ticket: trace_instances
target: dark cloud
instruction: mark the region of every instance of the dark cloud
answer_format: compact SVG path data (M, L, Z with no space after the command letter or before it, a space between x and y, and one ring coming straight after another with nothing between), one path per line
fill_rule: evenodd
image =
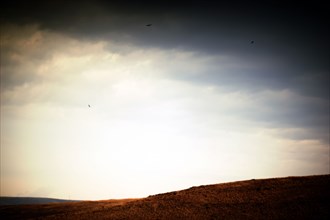
M316 98L310 98L302 96L297 98L295 95L289 95L281 99L271 97L263 101L262 105L267 107L267 111L259 110L247 113L248 117L260 122L266 127L279 128L305 128L304 132L299 131L299 132L290 134L293 139L298 139L302 140L311 139L316 139L321 140L324 144L329 144L329 123L330 119L329 114L329 103L327 100ZM289 136L288 134L283 136Z
M282 125L286 123L296 126L306 126L314 129L316 134L321 129L323 134L329 130L329 60L330 56L329 37L329 25L327 17L327 6L321 3L309 3L301 2L293 4L289 4L276 1L265 1L261 3L256 1L236 1L220 3L210 3L205 1L175 2L133 2L109 1L97 1L6 1L1 9L2 23L13 23L21 25L32 24L39 24L42 30L50 30L68 35L83 40L109 40L124 43L132 43L144 48L154 47L168 49L176 48L196 52L201 56L206 55L224 55L232 58L233 66L223 63L224 69L219 68L222 64L214 63L204 69L202 73L196 75L185 72L177 73L171 77L198 84L226 87L232 89L257 93L264 90L288 90L293 91L304 97L309 97L321 99L321 103L299 102L292 100L290 106L285 107L285 103L267 103L271 107L282 110L258 114L258 121L269 121L274 127L278 123ZM9 77L7 82L15 80ZM146 27L150 22L152 27ZM250 117L256 117L256 112ZM250 44L252 39L255 44Z
M186 80L190 80L202 83L222 84L227 83L243 83L245 87L260 88L268 87L278 89L291 88L308 95L329 98L328 92L329 72L329 29L324 5L299 3L293 5L269 1L261 3L255 1L243 2L239 1L219 3L212 3L195 1L185 2L152 2L144 1L137 3L133 3L114 1L81 1L77 2L55 1L17 1L8 1L2 10L3 22L10 22L22 24L33 23L39 24L42 29L48 29L64 33L82 39L98 39L133 43L143 47L178 48L208 54L223 54L234 57L244 62L249 62L263 67L236 70L228 79L221 74L214 72L208 72L196 79L183 76ZM271 62L268 66L264 67L264 62ZM152 27L145 27L149 23L153 23ZM252 39L255 44L249 44Z

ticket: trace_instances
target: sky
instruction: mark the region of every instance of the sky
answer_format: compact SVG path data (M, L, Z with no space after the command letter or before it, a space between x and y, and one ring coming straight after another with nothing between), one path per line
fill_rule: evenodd
M238 1L211 3L205 1L175 2L146 2L104 1L72 1L3 1L1 10L1 196L24 196L90 200L143 197L154 194L183 189L193 186L251 179L326 174L330 173L329 120L329 24L326 18L326 6L321 3L303 2L293 5L272 1L242 3Z

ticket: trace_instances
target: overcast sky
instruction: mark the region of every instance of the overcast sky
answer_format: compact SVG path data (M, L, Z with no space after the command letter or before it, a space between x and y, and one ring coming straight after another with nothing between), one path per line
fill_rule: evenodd
M329 24L326 19L326 5L302 3L291 5L265 1L261 4L254 1L248 3L210 3L193 1L188 3L110 3L101 0L70 3L63 1L32 1L27 2L9 1L1 5L1 196L34 196L79 199L104 199L148 196L152 194L182 189L193 186L256 178L325 174L329 173Z

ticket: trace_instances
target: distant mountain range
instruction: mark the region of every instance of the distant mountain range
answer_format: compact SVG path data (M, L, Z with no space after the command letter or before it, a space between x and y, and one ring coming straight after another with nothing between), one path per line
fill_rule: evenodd
M0 205L17 205L36 204L40 204L55 203L72 202L76 202L79 200L69 200L59 199L47 198L29 197L0 197Z

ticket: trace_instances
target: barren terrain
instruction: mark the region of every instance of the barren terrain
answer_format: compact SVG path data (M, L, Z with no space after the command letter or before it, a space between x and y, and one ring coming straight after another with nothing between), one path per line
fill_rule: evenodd
M330 219L330 175L321 175L319 176L293 177L282 178L251 180L219 184L194 187L184 190L155 195L140 199L107 200L44 204L30 205L6 205L0 206L0 219Z

